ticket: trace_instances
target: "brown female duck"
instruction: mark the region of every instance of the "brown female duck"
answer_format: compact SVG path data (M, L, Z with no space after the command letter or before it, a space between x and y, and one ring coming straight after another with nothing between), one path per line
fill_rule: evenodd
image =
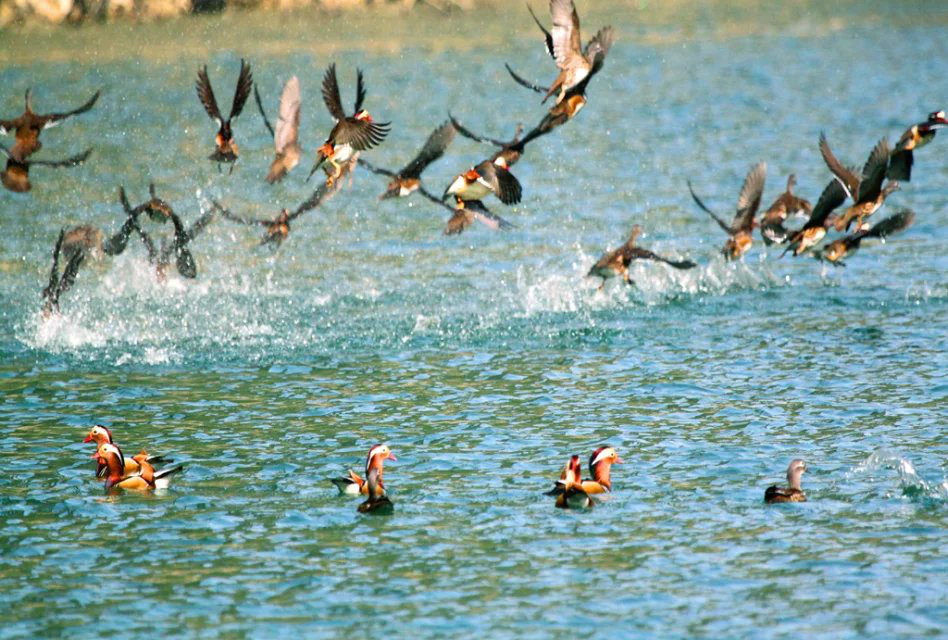
M864 220L882 207L888 195L900 188L898 182L890 181L883 189L883 183L886 177L890 152L887 140L884 136L872 150L860 175L842 165L837 159L829 147L825 134L821 133L820 142L820 150L824 160L844 189L847 196L853 201L852 205L833 222L837 231L846 231L855 219L857 223L857 229L861 228Z
M843 259L850 256L858 250L862 240L869 238L878 238L883 239L892 234L902 231L907 228L914 222L915 214L910 210L904 209L880 221L868 229L861 228L854 233L838 239L826 245L814 254L816 258L828 261L837 266L845 266Z
M13 130L15 134L15 144L8 154L11 158L19 162L23 162L32 154L43 147L38 137L42 131L57 125L70 117L89 111L94 105L100 96L99 90L85 103L72 111L44 114L38 114L33 111L31 99L31 89L25 92L25 105L24 112L18 117L11 119L0 119L0 135L4 135Z
M801 478L803 474L807 469L806 463L801 459L794 459L790 464L787 470L788 487L779 487L775 485L771 486L766 489L764 499L766 503L770 504L775 503L798 502L806 501L806 497L801 487Z
M603 278L600 289L604 287L607 279L621 275L626 284L630 285L634 284L629 275L629 266L633 260L650 260L662 262L678 269L691 269L698 265L690 260L683 260L679 261L660 256L647 249L636 246L636 241L642 230L641 226L636 224L633 228L627 241L620 247L602 255L589 271L587 276Z
M796 178L794 174L790 174L788 178L785 192L780 195L762 216L760 224L760 233L766 245L775 244L781 244L788 239L789 231L783 226L788 217L798 215L803 215L807 217L812 213L812 207L809 201L794 195L793 190L796 183Z
M721 251L728 260L738 260L752 246L752 231L755 224L755 216L761 202L766 176L766 163L762 162L753 166L747 174L738 198L736 211L733 221L729 224L707 207L695 193L689 180L688 187L693 199L698 206L712 217L715 221L730 237Z
M359 158L359 164L365 167L375 174L386 176L390 179L385 192L379 196L380 200L398 197L406 197L418 190L421 186L421 175L426 168L442 156L457 134L457 128L450 122L445 122L431 133L418 153L409 163L397 171L378 167L363 159Z
M256 103L266 126L274 140L275 155L265 180L271 184L282 180L299 162L302 152L298 141L301 105L300 87L298 78L294 75L285 84L282 91L279 104L279 114L275 131L267 118L256 83L253 88Z

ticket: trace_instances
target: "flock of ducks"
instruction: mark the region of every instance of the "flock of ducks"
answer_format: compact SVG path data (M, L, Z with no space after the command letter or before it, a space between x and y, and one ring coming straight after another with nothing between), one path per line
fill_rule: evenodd
M322 80L321 95L334 124L317 153L307 181L322 167L325 175L309 198L292 210L285 208L269 220L242 216L217 200L194 222L187 226L168 202L158 197L152 184L149 200L132 208L122 187L118 190L126 221L108 240L101 230L84 224L61 232L54 247L50 278L43 292L45 315L58 310L60 296L73 285L83 260L121 254L133 233L141 240L160 280L173 261L181 277L196 278L197 267L188 245L217 215L241 225L263 227L261 244L278 247L289 235L293 221L331 198L359 165L389 181L380 199L408 197L416 193L451 212L444 233L459 234L476 221L496 230L515 226L489 209L484 202L493 195L505 205L520 203L524 189L511 170L526 152L527 145L574 118L587 102L586 87L602 68L615 36L612 26L601 28L584 46L574 0L550 0L551 25L549 30L527 5L559 73L548 87L531 82L506 65L514 81L553 102L537 125L521 137L521 127L508 142L472 133L452 116L432 132L416 155L400 169L381 168L360 156L383 142L391 130L390 122L376 122L364 105L367 95L364 74L357 69L355 101L350 113L343 107L335 64L329 65ZM789 176L786 189L758 219L766 177L766 163L751 166L738 197L734 218L729 222L709 208L687 182L694 202L729 235L721 253L729 260L740 259L752 246L754 229L758 227L765 245L782 244L796 257L807 253L841 267L867 237L883 239L910 226L915 214L905 208L871 226L867 221L901 185L910 180L915 151L931 141L939 128L948 126L945 111L935 111L923 122L910 126L892 149L884 137L874 146L862 170L845 166L834 155L824 134L818 146L832 177L814 206L794 193L795 175ZM264 180L271 184L283 180L304 159L299 137L301 99L299 78L292 76L282 89L276 126L271 125L249 64L242 59L228 116L222 114L205 65L197 72L196 91L202 106L217 128L211 161L232 171L240 156L233 126L252 93L274 144L274 157ZM90 157L91 149L62 160L31 159L40 148L40 131L92 110L101 92L76 109L61 113L35 114L28 90L23 114L11 120L0 120L0 135L15 131L14 147L0 146L8 160L0 178L7 189L20 192L30 190L30 166L73 167ZM439 198L422 183L422 173L443 155L457 134L497 148L488 157L455 175ZM601 289L609 278L618 277L630 285L629 267L633 260L658 261L678 270L697 267L693 260L668 258L635 244L642 228L635 224L626 243L601 257L587 274L601 279ZM142 214L160 224L172 223L173 235L156 242L139 221ZM797 215L806 219L801 228L787 229L787 221ZM847 234L819 246L830 229ZM852 203L835 216L834 212L848 201Z
M256 219L236 214L215 199L210 209L188 226L151 185L149 199L132 207L123 187L118 190L125 221L111 237L89 225L61 230L55 245L49 281L43 292L45 313L58 310L60 296L71 287L85 258L122 254L133 234L139 236L160 279L172 262L182 277L196 278L198 268L188 246L217 215L236 223L264 228L261 244L278 246L290 235L290 223L337 193L342 183L359 165L389 181L379 199L408 197L416 193L450 212L445 234L459 234L476 221L496 230L515 226L489 210L484 201L493 195L506 206L519 203L524 189L511 170L525 153L527 145L573 119L585 105L587 85L602 68L614 38L614 29L604 26L583 46L574 0L550 0L551 28L547 28L527 5L559 72L549 87L532 83L506 65L514 81L553 102L537 125L523 136L519 126L512 140L502 141L472 133L452 116L430 134L416 155L399 170L379 167L360 156L383 142L391 130L389 122L376 122L364 106L367 94L363 72L357 69L355 101L350 115L343 107L335 65L327 67L320 92L335 125L317 151L307 181L322 167L325 175L311 196L292 211L284 208L272 219ZM729 235L721 252L730 260L740 259L752 246L755 227L766 245L786 245L784 252L798 256L808 253L839 266L868 238L885 238L912 225L915 214L906 208L871 225L867 221L911 175L915 151L931 141L939 128L948 126L945 111L937 111L907 129L892 149L884 137L873 147L862 169L847 167L835 157L824 134L819 139L819 151L832 176L814 206L794 193L795 176L790 174L785 191L758 218L766 177L766 163L751 166L739 193L734 217L730 222L710 209L687 183L695 203ZM205 66L199 70L195 88L201 104L218 127L210 160L233 171L240 154L233 127L252 91L264 122L274 141L274 157L265 179L270 184L283 180L304 159L299 137L301 100L299 79L293 75L282 88L276 127L271 125L248 63L242 59L233 99L226 119L220 109ZM100 92L72 111L42 115L34 113L30 91L26 92L24 114L10 120L0 120L0 134L15 132L14 147L0 146L7 159L0 181L10 191L30 191L30 166L65 167L78 165L89 157L91 149L59 161L31 159L41 148L39 132L93 109ZM165 487L182 464L157 470L154 466L171 461L141 453L127 460L106 427L94 426L85 441L96 443L97 474L109 489L151 490ZM611 492L611 466L622 462L613 446L597 448L589 458L589 478L583 479L579 455L570 457L552 491L557 508L590 508L598 495ZM396 458L385 444L369 449L363 478L353 471L332 480L342 494L367 496L358 511L389 514L393 509L383 481L384 462ZM443 154L458 134L496 148L488 157L455 175L439 197L425 188L421 174ZM616 276L632 285L628 267L635 260L660 261L676 269L694 269L695 261L663 257L635 243L643 229L636 224L624 245L603 255L587 273L605 281ZM767 503L805 501L800 481L807 464L796 458L787 469L788 487L769 486L764 495ZM173 225L173 235L156 243L139 221L143 215L155 223ZM797 215L807 219L800 228L787 229L787 221ZM830 229L847 234L819 246ZM834 215L848 201L852 204Z
M103 479L107 490L121 489L139 491L150 491L167 488L173 475L185 469L183 464L171 465L156 471L155 465L173 463L172 459L148 454L144 449L131 459L125 457L106 426L94 425L83 442L96 444L96 451L91 457L97 461L96 477ZM572 455L564 467L552 490L544 494L555 497L555 507L565 509L590 509L604 496L612 492L611 471L613 465L624 463L613 446L605 445L594 450L588 460L589 477L583 480L580 455ZM385 515L394 513L394 504L387 495L383 479L384 462L398 460L386 444L376 444L369 449L363 477L350 468L341 476L328 479L338 490L340 495L364 496L365 500L358 505L358 512ZM806 469L805 461L796 459L791 462L787 471L788 487L769 486L764 492L765 503L804 502L806 498L801 486L801 478Z

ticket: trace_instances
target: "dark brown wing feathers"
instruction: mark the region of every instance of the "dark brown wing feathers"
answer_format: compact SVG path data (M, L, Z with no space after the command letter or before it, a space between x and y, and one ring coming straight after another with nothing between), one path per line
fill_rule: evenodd
M197 94L208 115L213 119L222 124L223 120L207 74L207 65L198 70L198 77L196 83L196 88Z

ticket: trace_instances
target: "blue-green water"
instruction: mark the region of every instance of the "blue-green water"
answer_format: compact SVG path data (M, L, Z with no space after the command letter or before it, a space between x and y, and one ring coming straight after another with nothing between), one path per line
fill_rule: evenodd
M481 26L469 15L372 18L246 15L152 25L3 33L1 113L16 113L25 87L33 85L37 107L76 105L100 85L108 89L94 111L44 134L45 156L95 145L93 159L74 170L36 170L31 195L0 194L0 638L121 635L228 637L413 635L431 637L934 637L948 629L946 370L948 135L917 153L914 178L887 206L915 209L916 225L883 245L869 241L844 269L824 271L814 259L780 260L759 242L742 263L725 264L717 253L725 237L687 197L686 178L719 211L730 211L748 166L768 161L767 203L795 171L801 193L813 201L829 178L815 145L825 129L843 161L860 164L882 134L890 138L948 100L943 60L948 14L937 2L897 8L721 5L711 9L611 6L582 10L586 32L609 20L620 36L578 119L538 142L514 169L526 191L520 206L493 208L520 226L507 234L474 227L459 238L440 235L446 214L422 201L377 202L385 182L365 172L323 208L305 215L276 254L254 248L258 232L217 220L193 245L200 278L157 282L137 241L122 257L84 267L58 318L40 318L40 293L59 226L86 223L115 230L123 217L114 193L121 183L141 202L151 181L188 221L214 196L245 215L270 216L308 196L305 172L330 123L317 94L324 66L336 60L348 104L357 64L367 71L370 111L394 125L389 139L368 157L383 165L402 166L449 108L468 125L501 138L541 117L538 99L506 79L503 61L544 82L553 77L524 10L488 14ZM220 102L228 102L239 56L249 57L272 117L280 82L297 72L303 88L303 165L278 187L263 184L273 147L251 103L236 125L243 156L231 177L206 160L214 133L193 92L194 71L207 60ZM188 462L188 469L163 496L105 495L94 479L83 436L94 421L109 424L127 450L143 446ZM567 458L609 442L626 461L614 469L612 498L589 513L561 512L544 495ZM619 244L634 221L646 227L643 245L702 263L692 273L635 264L635 290L612 282L603 292L583 276L602 250ZM395 516L365 518L326 481L382 440L399 456L385 471ZM807 459L806 504L765 507L761 496L794 456ZM434 192L489 150L460 139L425 176Z

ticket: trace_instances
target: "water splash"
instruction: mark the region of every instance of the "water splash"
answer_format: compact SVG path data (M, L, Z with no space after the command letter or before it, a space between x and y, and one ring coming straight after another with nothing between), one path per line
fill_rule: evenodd
M858 476L867 475L871 479L878 470L894 470L898 473L900 491L902 495L912 500L929 501L948 501L948 480L943 480L940 484L935 484L926 480L919 475L911 461L888 449L881 449L870 454L868 458L854 467L851 471L846 474L847 479Z

